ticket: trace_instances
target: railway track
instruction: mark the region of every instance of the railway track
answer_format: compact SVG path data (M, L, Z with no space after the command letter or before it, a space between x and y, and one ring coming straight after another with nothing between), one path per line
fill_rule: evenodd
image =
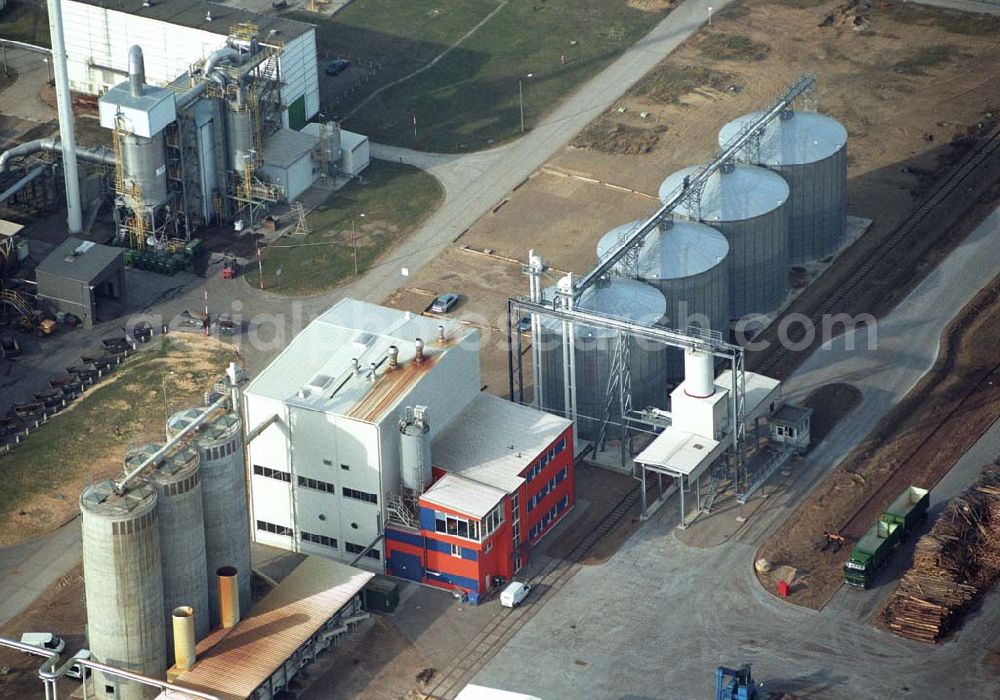
M808 315L813 328L821 328L824 316L831 313L849 297L865 279L875 271L882 259L907 240L911 233L963 183L967 181L986 160L1000 148L1000 124L991 130L978 147L966 155L910 216L877 246L869 257L851 273L849 277ZM791 353L785 345L798 343L806 337L806 327L802 324L796 324L788 330L789 343L775 346L775 350L760 361L753 371L774 376L773 371L782 365Z
M599 523L580 540L566 558L550 561L531 582L532 589L530 604L511 609L501 608L497 613L472 641L450 669L436 681L429 691L425 691L425 697L443 700L452 700L475 675L539 610L548 600L549 596L562 588L582 566L581 561L592 548L617 525L623 520L639 500L640 489L637 484L617 503Z

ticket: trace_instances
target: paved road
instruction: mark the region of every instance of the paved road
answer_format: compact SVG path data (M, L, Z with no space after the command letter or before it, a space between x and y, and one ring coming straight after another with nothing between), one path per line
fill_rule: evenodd
M845 456L928 369L937 357L940 333L953 315L1000 271L1000 209L982 224L879 325L877 350L867 350L865 329L835 340L814 353L789 381L787 395L797 397L826 382L847 381L862 389L862 402L808 457L794 489L771 495L738 536L714 548L702 549L686 546L675 537L676 505L664 508L603 565L585 568L552 599L477 676L473 682L550 698L595 697L619 698L710 697L716 664L736 665L749 660L770 689L824 698L929 697L995 697L995 674L984 658L996 644L995 614L1000 608L1000 592L989 596L952 641L932 648L878 631L864 621L888 590L887 582L872 591L841 591L821 613L784 603L763 590L751 571L757 548L808 488ZM1000 424L993 426L939 486L933 503L962 490L1000 449ZM851 338L860 350L847 350Z
M81 554L81 535L79 519L75 519L52 534L11 547L0 549L0 626L25 609L52 584L80 562Z
M945 9L949 9L972 13L977 13L995 15L1000 15L1000 4L994 0L914 0L916 3Z

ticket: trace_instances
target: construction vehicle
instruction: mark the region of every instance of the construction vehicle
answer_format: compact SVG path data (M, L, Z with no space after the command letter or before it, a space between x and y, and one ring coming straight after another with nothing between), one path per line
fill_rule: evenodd
M896 545L914 531L921 520L925 519L929 503L929 491L915 486L910 486L882 513L873 527L857 542L844 566L845 582L852 586L864 589L869 587L876 573L887 560Z
M50 335L55 332L57 325L55 320L45 317L36 311L29 315L20 316L17 321L17 326L20 331L27 333L34 333L39 337Z
M755 700L757 696L757 687L751 673L751 664L744 664L738 669L733 669L722 666L718 666L716 670L716 700Z
M240 273L240 266L236 256L226 256L226 257L223 263L222 274L223 279L233 279Z

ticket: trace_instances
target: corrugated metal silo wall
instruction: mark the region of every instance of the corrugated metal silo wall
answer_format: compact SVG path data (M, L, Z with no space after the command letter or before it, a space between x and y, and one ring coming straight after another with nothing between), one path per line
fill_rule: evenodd
M576 358L578 429L579 439L590 440L597 439L605 409L609 376L615 343L614 338L580 338L578 329ZM630 368L633 409L641 409L650 405L665 409L668 400L667 383L667 354L664 347L633 341L630 347ZM560 332L542 329L542 357L541 378L543 393L543 410L561 414L564 408L562 337ZM612 410L612 420L616 421L621 409L616 398ZM613 438L620 434L616 426L612 426L608 435Z
M662 325L684 332L689 325L709 329L722 333L724 338L728 336L730 294L728 280L728 259L701 273L682 278L666 280L644 280L664 293L667 303L667 316ZM683 380L683 351L677 348L665 348L665 375L668 383L673 386Z
M847 196L847 164L846 145L828 157L815 163L800 165L768 166L784 177L790 187L789 208L789 256L791 264L819 259L834 252L843 245L846 234Z
M120 520L84 510L82 520L82 537L89 647L95 660L153 677L162 677L166 671L166 642L159 534L155 510L149 510ZM97 671L94 682L95 697L119 700L145 700L158 694L153 688L107 678ZM105 685L118 686L116 693L105 693Z
M729 263L730 315L735 319L751 313L766 313L775 309L783 302L788 289L788 216L787 202L767 213L745 220L725 222L715 221L709 223L725 235L730 244Z

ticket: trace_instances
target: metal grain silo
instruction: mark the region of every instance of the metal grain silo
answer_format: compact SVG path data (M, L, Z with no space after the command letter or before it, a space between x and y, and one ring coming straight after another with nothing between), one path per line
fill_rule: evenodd
M727 337L729 321L729 307L728 264L729 244L724 236L714 229L701 223L679 220L664 222L661 228L648 235L638 253L637 264L638 279L658 288L666 298L667 312L662 325L684 331L691 326L716 331ZM603 236L596 247L599 260L608 254L620 240L638 228L644 221L638 220L612 230ZM683 352L676 348L667 348L667 382L674 385L683 379ZM618 272L625 273L620 264Z
M426 406L407 406L399 423L400 437L400 462L402 488L418 495L432 482L432 466L431 443L429 436L429 424Z
M251 603L251 560L246 489L246 469L243 445L242 421L236 413L220 411L217 416L208 418L199 428L192 440L201 458L201 488L203 504L206 562L205 578L209 594L209 623L214 627L219 619L219 596L216 573L219 568L230 566L237 569L241 615L248 614ZM177 433L201 415L208 408L192 408L173 415L167 422L168 435Z
M789 253L792 264L821 258L835 251L844 243L846 232L847 202L847 131L839 122L827 116L815 113L786 111L765 126L758 146L748 146L744 152L747 160L768 168L783 176L790 187L789 212ZM719 142L722 146L763 114L759 112L740 117L724 126L719 132Z
M753 313L765 313L779 307L788 291L788 233L787 202L790 190L782 177L766 169L754 166L727 165L708 177L700 198L700 206L686 202L676 208L677 214L706 223L723 233L730 245L729 262L730 316L736 318ZM660 189L660 196L664 201L674 192L682 189L686 178L693 176L700 168L693 166L674 173L665 180Z
M574 329L576 349L577 432L581 439L593 440L598 437L601 421L605 411L608 385L617 338L614 332L604 329L577 325ZM638 281L615 277L601 281L585 290L577 302L576 308L649 324L660 323L666 310L666 300L658 289ZM662 346L652 347L647 343L630 340L629 353L633 408L640 409L649 406L665 407L667 399L666 355ZM559 413L564 410L564 382L562 344L562 321L541 317L540 345L541 357L540 378L544 410ZM555 291L550 289L545 291L545 299L552 300ZM613 421L620 412L616 400L612 413ZM619 431L615 427L608 434L617 435Z
M165 623L169 663L173 658L172 631L172 613L175 608L189 605L195 609L196 635L199 640L209 632L208 607L208 589L205 574L205 552L202 501L198 454L192 446L180 444L173 447L149 472L148 481L157 491L157 516L159 532L163 586L163 618ZM130 471L160 449L162 445L148 445L129 452L125 461L126 471Z
M164 616L160 542L157 518L157 492L148 483L136 482L122 495L116 494L113 481L104 481L87 487L80 496L83 560L86 597L88 645L94 660L152 677L163 677L166 671L166 620ZM97 698L121 700L144 700L155 697L160 692L151 687L136 684L95 672L93 688Z

